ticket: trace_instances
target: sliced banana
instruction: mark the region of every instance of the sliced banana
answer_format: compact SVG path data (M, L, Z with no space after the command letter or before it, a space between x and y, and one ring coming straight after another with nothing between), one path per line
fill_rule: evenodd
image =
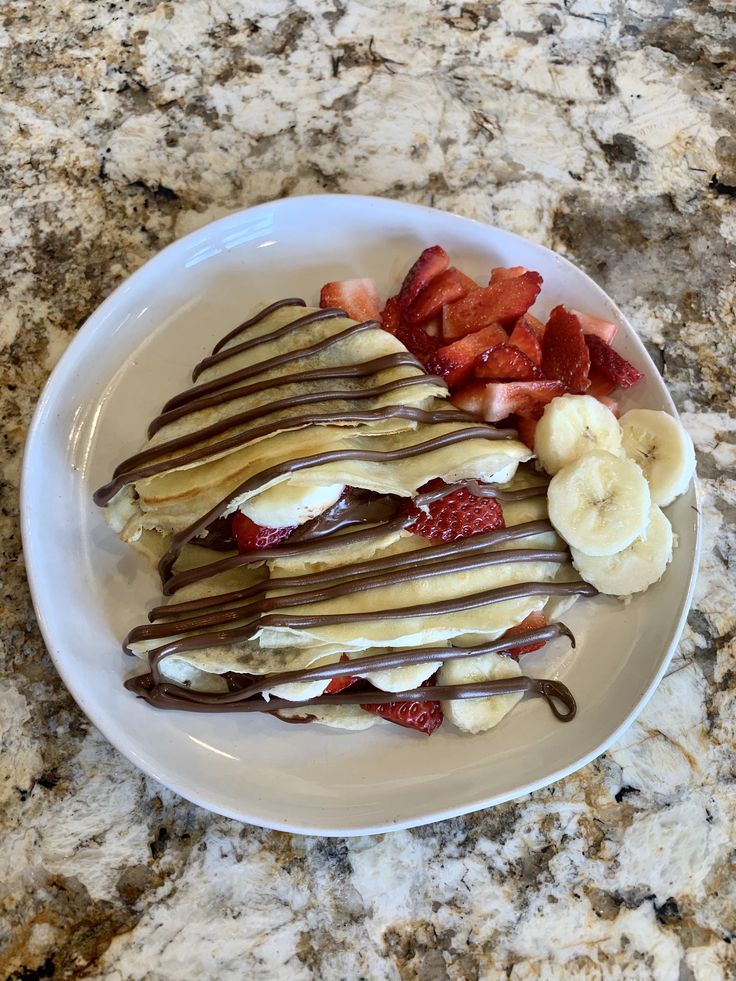
M553 476L563 467L592 450L604 450L616 455L621 455L621 430L612 412L592 396L567 394L552 400L546 407L537 425L534 438L534 451L542 467Z
M493 728L515 706L522 697L521 692L484 698L442 701L442 710L447 719L463 731L475 734ZM439 686L465 684L520 676L522 672L517 662L511 658L496 654L489 654L471 658L453 660L445 663L438 673L437 683Z
M580 551L593 556L611 555L625 548L643 533L647 523L651 501L649 487L640 468L630 459L616 457L611 453L599 450L589 453L563 468L552 478L548 490L548 507L550 520L563 539Z
M677 419L662 411L643 409L634 409L624 414L620 420L624 452L641 467L649 484L652 500L656 504L663 507L669 504L686 490L694 473L696 461L692 439Z
M270 528L278 528L300 525L325 511L339 499L344 489L343 484L333 484L324 486L302 485L291 482L284 482L273 486L240 504L239 509L256 524Z
M644 534L633 541L631 545L611 556L589 556L572 547L573 563L582 577L603 593L618 596L624 596L643 591L660 579L672 558L673 536L671 523L657 505L652 505Z

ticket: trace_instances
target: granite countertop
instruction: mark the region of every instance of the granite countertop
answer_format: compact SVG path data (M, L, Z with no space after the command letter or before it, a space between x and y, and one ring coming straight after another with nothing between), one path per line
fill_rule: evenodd
M0 639L0 977L134 979L228 978L343 979L717 979L736 977L736 704L735 471L736 64L731 0L495 2L393 4L387 0L177 0L56 0L43 4L10 0L3 9L0 78L2 297L2 605ZM417 830L352 840L302 838L245 827L192 806L135 770L92 728L63 687L43 646L24 578L18 522L19 471L25 434L40 388L77 328L115 286L169 241L215 217L271 197L324 191L369 193L429 204L501 225L568 254L616 298L648 343L696 443L705 523L703 559L693 610L672 667L643 715L610 751L574 776L516 802Z

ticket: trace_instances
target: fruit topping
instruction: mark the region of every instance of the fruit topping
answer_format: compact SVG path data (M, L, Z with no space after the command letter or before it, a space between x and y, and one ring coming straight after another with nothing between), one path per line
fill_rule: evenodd
M535 319L527 314L516 322L509 337L509 343L519 349L537 366L541 366L542 354L540 339L537 332L529 321ZM542 324L542 331L543 335L544 329Z
M488 350L507 340L506 332L498 325L494 324L472 334L467 335L450 344L439 348L427 362L427 370L444 378L450 388L456 386L468 378L478 357Z
M380 302L374 281L370 279L352 279L341 281L329 282L322 287L320 294L320 307L336 307L344 310L348 317L359 322L380 319Z
M507 343L498 345L481 355L475 365L475 374L477 378L499 380L534 380L543 378L540 368L524 353L517 346Z
M609 321L575 310L569 311L577 317L585 335L594 335L599 337L608 344L612 342L618 330L618 325Z
M579 393L587 391L589 382L590 357L579 319L562 305L553 308L547 323L542 344L542 370L545 377L563 382L568 390Z
M539 629L547 625L547 620L542 610L530 613L525 619L515 626L508 629L503 636L511 638L531 630ZM533 643L529 643L512 647L506 653L512 657L517 658L524 654L530 653L540 649L547 643L543 640Z
M241 554L257 549L272 548L284 541L294 531L294 527L269 528L257 524L240 511L236 511L232 518L232 532L235 537Z
M519 440L532 450L534 450L535 440L535 433L538 421L534 416L516 415L514 419L513 424L517 431Z
M512 267L495 267L491 269L489 284L493 284L499 282L520 277L527 272L527 268L522 266L516 266Z
M453 403L462 409L476 413L487 421L494 422L500 421L513 414L529 416L556 397L565 393L565 386L559 381L542 380L538 381L494 382L486 384L479 382L472 383L461 389L453 396Z
M422 290L426 288L431 282L448 269L449 265L449 258L446 252L438 244L424 250L409 270L402 284L398 297L399 306L402 312L407 310Z
M443 334L448 341L478 330L494 322L510 327L533 305L540 291L543 279L537 272L525 272L520 276L498 281L486 287L473 290L461 299L443 308Z
M379 716L387 721L431 735L442 723L444 718L440 702L436 701L417 702L407 701L397 701L381 704L362 704L361 708Z
M493 497L478 497L465 488L460 488L422 508L411 502L405 504L404 513L417 516L416 518L406 529L433 541L446 542L469 537L476 534L505 527L501 505ZM441 478L430 482L420 489L420 493L440 488L445 485Z
M419 294L411 305L407 308L405 313L407 321L412 324L423 323L441 312L444 306L461 298L471 291L478 288L476 283L457 269L452 266L439 275L426 287Z
M360 680L358 676L344 675L333 678L326 687L324 693L327 694L335 694L352 686ZM350 658L344 653L340 658L340 663L346 663Z
M585 335L585 341L589 354L591 367L595 369L596 373L620 388L629 388L642 378L643 374L629 362L612 349L609 344L594 335Z

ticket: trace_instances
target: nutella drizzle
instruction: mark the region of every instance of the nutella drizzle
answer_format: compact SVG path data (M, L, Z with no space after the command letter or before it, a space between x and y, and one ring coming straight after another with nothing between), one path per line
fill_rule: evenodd
M276 301L263 308L256 314L232 330L217 342L211 353L216 354L232 340L251 327L256 325L273 312L281 308L288 306L298 306L305 307L307 303L301 298L291 297Z

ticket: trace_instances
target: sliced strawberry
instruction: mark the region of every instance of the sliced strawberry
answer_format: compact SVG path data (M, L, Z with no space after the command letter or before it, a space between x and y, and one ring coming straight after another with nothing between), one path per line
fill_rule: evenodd
M390 333L395 335L401 326L402 321L401 310L399 305L398 296L393 296L388 299L380 316L382 327Z
M507 334L498 324L487 327L473 334L469 334L450 344L439 348L434 355L427 360L426 365L428 371L444 378L450 388L458 385L471 375L475 361L483 352L507 340Z
M514 426L517 430L519 439L532 450L534 449L534 436L538 421L535 417L530 416L516 415L514 422Z
M529 614L525 619L515 626L509 629L504 633L503 637L513 637L524 632L541 628L547 625L547 621L543 611L536 611ZM544 641L531 643L510 648L507 654L512 657L517 658L522 655L541 649L548 642Z
M529 357L516 347L508 343L498 345L481 355L476 362L473 369L476 377L480 379L505 380L533 380L543 378L541 370Z
M495 267L491 269L489 284L517 278L527 272L527 268L522 266L514 267Z
M497 322L510 327L523 315L536 300L542 285L542 278L537 272L527 272L520 276L496 282L487 287L474 290L461 299L443 308L443 334L449 341L481 329L491 323Z
M426 287L420 292L412 304L406 309L405 314L407 321L412 324L423 323L438 314L444 306L461 298L473 289L479 288L475 283L454 267L450 267L438 276Z
M612 411L616 418L620 418L620 407L617 400L606 395L598 395L596 397L598 401Z
M387 721L431 735L442 723L444 718L440 702L436 701L417 702L403 701L397 701L383 704L362 704L361 708L379 716Z
M408 272L403 282L398 296L400 309L405 312L421 291L449 267L449 256L438 244L424 250Z
M609 395L616 386L604 376L591 367L590 374L590 384L586 394L590 395L596 398Z
M643 373L616 352L604 341L594 335L587 335L585 339L585 343L590 353L590 362L595 371L611 382L617 387L624 388L629 388L644 377Z
M505 527L502 508L496 499L489 497L481 497L474 495L466 488L460 488L422 508L409 501L404 507L404 514L416 516L415 520L407 526L407 530L433 541L448 542L471 536L478 533ZM426 491L437 489L445 484L442 480L435 479L420 489Z
M599 337L607 343L611 344L618 330L618 325L609 321L575 310L569 311L577 317L585 334L595 335Z
M541 345L542 340L547 326L541 321L531 314L528 311L521 319L534 333Z
M272 548L287 538L293 531L295 527L270 528L258 525L240 511L236 511L232 518L232 532L235 537L241 554L257 549Z
M516 322L509 338L509 343L516 347L526 355L535 365L541 365L542 355L542 351L540 341L534 328L528 323L529 315L527 314Z
M441 338L430 336L422 325L412 325L402 322L396 331L395 335L405 346L411 352L425 365L440 347Z
M491 422L500 421L513 414L529 416L554 398L567 392L565 385L558 381L545 380L541 381L494 382L486 384L479 382L472 383L457 391L452 398L453 404L466 411L474 413Z
M374 281L370 279L354 279L327 283L322 288L320 294L320 307L337 307L343 309L349 318L360 322L380 319L380 302Z
M579 320L563 306L559 305L553 309L548 320L542 344L542 370L545 377L563 382L570 391L576 393L584 393L589 385L590 357Z
M324 694L335 694L351 686L361 679L357 676L351 676L346 675L333 678L324 690ZM340 663L348 662L349 657L344 653L340 658Z

